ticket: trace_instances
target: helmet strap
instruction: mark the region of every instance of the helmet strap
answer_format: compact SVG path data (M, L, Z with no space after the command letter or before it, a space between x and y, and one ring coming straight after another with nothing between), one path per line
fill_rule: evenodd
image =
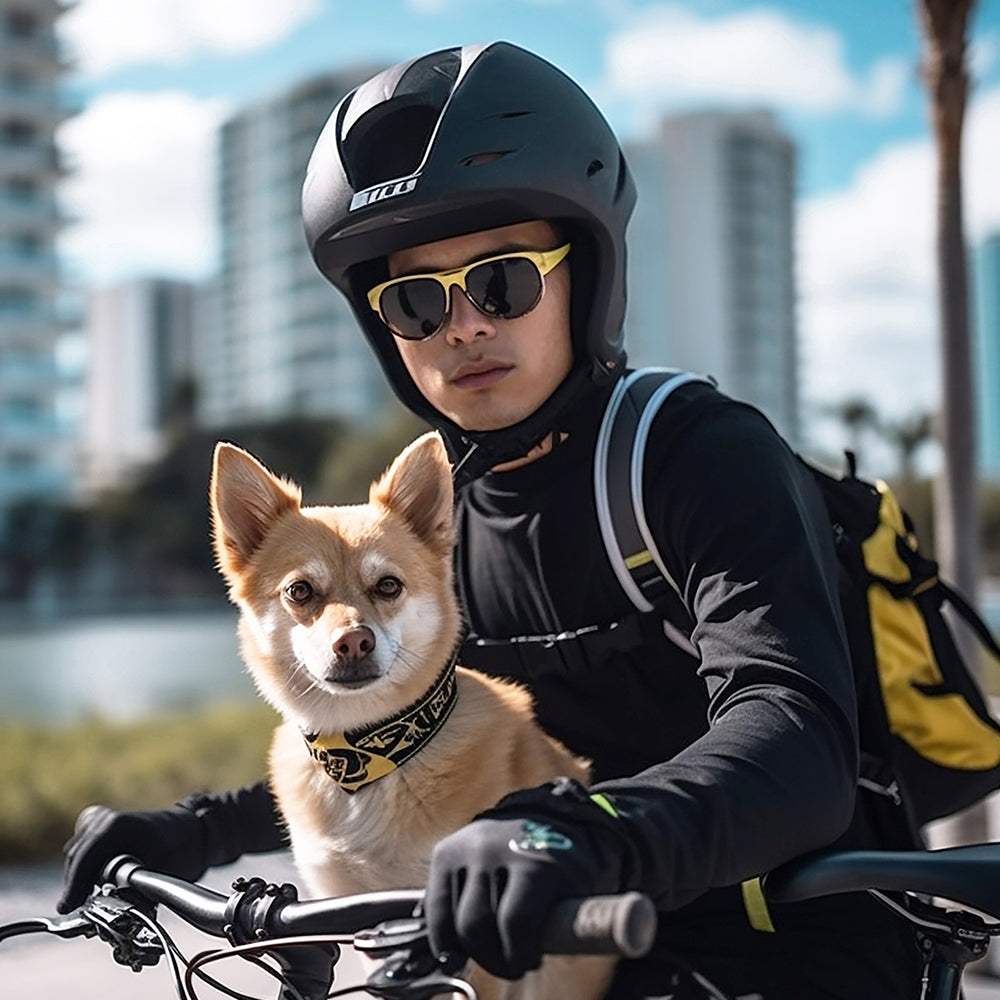
M440 414L430 421L443 436L452 460L455 487L460 488L499 465L522 458L539 445L551 434L558 440L571 410L585 395L598 390L589 365L577 365L544 403L525 419L514 425L495 430L478 432L464 430Z

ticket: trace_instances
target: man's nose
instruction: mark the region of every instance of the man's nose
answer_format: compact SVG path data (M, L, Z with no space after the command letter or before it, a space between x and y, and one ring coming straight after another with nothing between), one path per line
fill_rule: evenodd
M495 336L496 331L495 320L480 311L456 284L450 290L450 310L443 332L448 342L455 345L470 342L478 338Z

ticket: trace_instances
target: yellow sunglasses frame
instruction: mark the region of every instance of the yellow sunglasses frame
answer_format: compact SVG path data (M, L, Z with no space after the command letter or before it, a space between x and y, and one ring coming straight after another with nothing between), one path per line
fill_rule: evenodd
M485 264L507 259L528 259L535 264L542 279L542 287L539 300L544 293L544 277L558 265L568 254L571 248L571 242L551 250L543 251L528 250L507 252L475 261L461 267L438 272L416 273L390 279L375 286L366 294L369 304L389 330L395 334L382 312L379 304L382 293L391 286L418 279L428 279L436 281L444 288L446 308L441 324L433 333L421 338L406 338L402 339L424 340L434 336L444 324L450 314L451 288L456 285L467 296L466 277L471 270Z

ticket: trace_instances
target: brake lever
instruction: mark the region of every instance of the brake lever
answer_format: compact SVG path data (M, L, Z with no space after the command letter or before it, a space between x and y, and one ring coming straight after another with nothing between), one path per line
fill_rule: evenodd
M366 981L365 989L384 1000L426 1000L456 990L469 996L470 987L465 983L452 977L454 960L440 961L431 951L425 920L420 916L383 922L372 928L356 933L353 937L353 944L357 951L383 962Z
M97 933L95 925L83 914L82 909L77 909L69 914L60 916L30 918L12 923L4 928L4 939L24 934L46 932L67 939L78 937L92 937Z
M112 947L114 960L138 972L143 968L157 964L164 951L164 946L151 928L138 916L137 911L150 918L149 905L132 898L125 892L109 885L96 889L79 908L64 916L30 918L3 927L2 939L30 933L46 932L65 939L98 936Z
M106 884L94 892L76 913L90 922L91 934L95 933L112 947L112 954L116 962L137 972L157 964L164 953L163 943L150 927L137 914L137 910L150 918L149 904L130 897L127 891Z

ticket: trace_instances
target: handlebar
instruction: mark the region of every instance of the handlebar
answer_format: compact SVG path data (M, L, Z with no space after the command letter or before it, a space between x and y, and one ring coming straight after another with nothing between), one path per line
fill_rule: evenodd
M208 963L238 952L246 958L267 952L284 972L278 976L291 990L281 996L323 997L342 942L377 960L378 969L363 987L374 995L395 1000L422 1000L445 993L474 994L462 980L452 976L463 957L432 955L422 914L423 890L378 892L338 898L298 901L295 886L270 884L259 878L237 880L230 895L144 868L136 859L123 856L112 861L103 871L103 882L80 908L64 916L19 921L0 927L0 940L42 930L65 938L98 935L111 945L116 961L137 971L166 955L172 963L179 997L194 998L193 977L213 982L203 971ZM763 877L763 889L769 902L790 902L837 893L868 890L916 927L931 971L943 980L928 996L957 996L961 967L984 954L990 937L1000 936L1000 843L990 843L933 851L860 851L819 853L787 863ZM551 918L542 940L545 954L605 953L639 958L651 948L656 932L656 911L647 896L631 894L564 901ZM234 947L205 952L188 963L155 920L156 904L161 904L204 933L227 939ZM972 910L937 905L926 897L949 900ZM179 983L177 958L186 966L185 983Z
M228 938L238 944L267 939L316 934L352 934L369 927L377 933L367 943L373 951L379 949L378 925L411 919L423 903L423 890L384 891L345 897L299 901L294 885L275 886L260 879L238 880L230 896L146 869L132 857L119 857L110 862L102 874L105 881L120 888L131 888L149 901L163 904L206 934ZM644 955L652 946L658 921L651 899L639 893L632 893L565 900L554 909L543 933L543 951L548 954L610 954L633 958Z

